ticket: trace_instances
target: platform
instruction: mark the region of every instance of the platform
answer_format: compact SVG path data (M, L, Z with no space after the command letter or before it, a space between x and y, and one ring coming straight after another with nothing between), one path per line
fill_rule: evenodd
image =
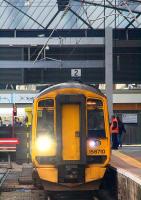
M124 145L122 149L119 149L119 151L125 154L130 156L131 157L132 157L137 160L141 162L141 145Z
M121 149L117 150L112 150L112 153L110 165L111 170L115 171L116 175L114 174L113 178L112 175L111 178L115 179L112 181L116 182L117 192L117 199L120 200L124 199L133 200L141 200L141 146L125 146Z
M111 165L112 167L116 168L121 171L122 170L132 174L133 175L137 178L139 178L141 183L141 146L125 146L121 149L117 150L112 150Z

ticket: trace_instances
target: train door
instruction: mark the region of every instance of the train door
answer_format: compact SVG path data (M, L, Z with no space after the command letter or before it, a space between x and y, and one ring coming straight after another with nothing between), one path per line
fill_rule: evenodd
M73 162L75 164L85 164L86 160L86 108L85 103L86 101L84 96L82 95L58 95L56 99L56 130L57 134L58 156L60 163L68 164Z
M80 160L80 105L78 104L63 104L62 107L62 159L65 160Z

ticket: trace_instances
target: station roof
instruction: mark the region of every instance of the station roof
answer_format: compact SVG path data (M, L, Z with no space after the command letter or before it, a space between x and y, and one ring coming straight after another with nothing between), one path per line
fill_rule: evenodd
M141 28L141 0L0 0L0 29L71 29L102 29L108 26L115 28Z
M140 54L141 45L140 41L141 37L141 0L0 0L0 53L0 66L1 70L0 83L5 84L9 83L12 84L35 83L39 82L44 83L56 83L70 80L70 67L64 68L61 61L66 62L69 60L69 66L75 59L75 66L73 63L73 67L78 66L76 62L81 61L84 65L79 65L82 70L82 81L89 83L102 83L105 81L104 72L104 65L94 68L90 67L90 62L97 60L104 63L104 44L105 28L109 26L113 28L113 53L114 83L136 83L141 83L140 69L141 63ZM89 47L92 43L92 37L98 43L98 36L103 42L101 46ZM70 39L71 44L70 45L63 47L62 42ZM50 46L52 41L56 43L55 36L59 42L58 43L58 47L54 46ZM84 40L88 47L80 46ZM33 65L33 61L38 64L38 68ZM89 64L87 68L85 66L89 60ZM60 64L56 66L55 61ZM76 43L72 42L75 38ZM91 64L91 66L97 66L95 65ZM33 42L34 39L37 43ZM42 62L36 62L37 60Z

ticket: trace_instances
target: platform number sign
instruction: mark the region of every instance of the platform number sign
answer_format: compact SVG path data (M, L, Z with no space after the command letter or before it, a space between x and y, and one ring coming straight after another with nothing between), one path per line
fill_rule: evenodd
M78 76L78 78L81 77L81 69L71 69L71 77L77 78Z

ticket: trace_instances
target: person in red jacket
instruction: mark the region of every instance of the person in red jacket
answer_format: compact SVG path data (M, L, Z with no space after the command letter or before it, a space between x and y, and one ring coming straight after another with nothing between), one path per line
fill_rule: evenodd
M110 131L112 138L112 149L118 149L118 144L119 146L118 141L118 136L119 132L118 121L117 119L113 114L110 127Z

